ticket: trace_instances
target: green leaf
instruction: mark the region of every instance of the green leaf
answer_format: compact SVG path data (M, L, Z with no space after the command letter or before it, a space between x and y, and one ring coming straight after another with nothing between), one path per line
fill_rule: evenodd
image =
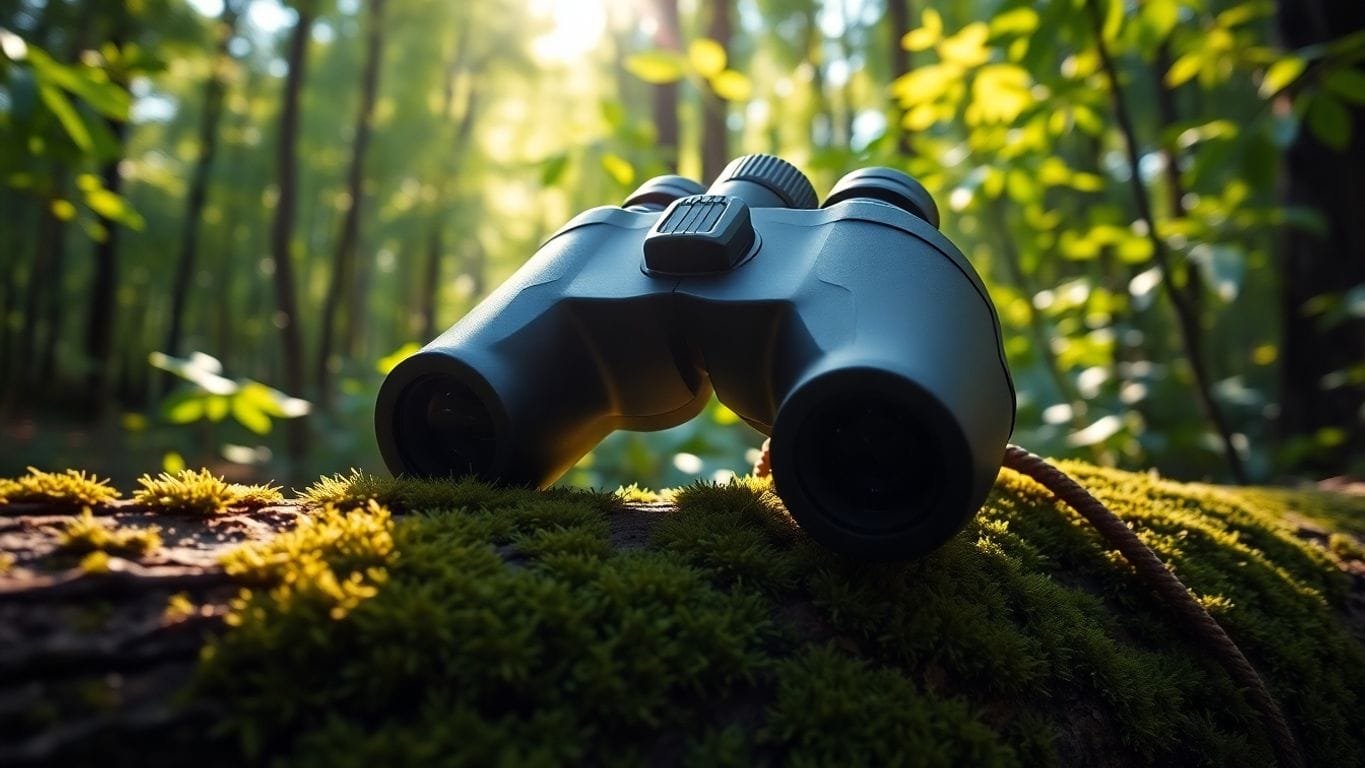
M39 94L42 101L56 117L69 137L76 146L84 152L90 152L93 148L93 141L89 131L84 121L62 91L54 86L44 84L39 87Z
M633 182L635 177L635 169L629 161L614 153L605 153L600 160L601 164L606 172L620 185L627 186Z
M183 471L186 467L184 459L178 452L170 451L163 455L163 471L174 474Z
M1324 77L1323 84L1326 89L1346 102L1359 105L1365 104L1365 73L1358 69L1344 68L1332 72Z
M686 63L680 54L670 51L654 50L631 55L627 58L625 64L626 69L638 78L650 84L665 84L679 81L686 72Z
M1330 148L1339 151L1345 150L1350 140L1351 130L1351 119L1348 111L1337 99L1325 93L1319 93L1314 95L1308 107L1306 118L1307 125L1317 139Z
M78 97L94 109L109 118L122 121L127 119L132 99L128 91L112 81L104 70L91 67L61 65L41 51L34 49L31 56L35 71L42 81L53 83Z
M1132 236L1124 239L1117 243L1116 249L1117 255L1122 262L1129 264L1141 264L1147 262L1153 254L1153 246L1150 240L1145 237Z
M163 414L170 423L177 424L185 424L200 420L205 415L205 397L197 393L189 393L168 400L163 407Z
M1032 8L1027 6L1023 6L995 15L989 23L990 32L992 36L1029 34L1038 28L1039 20L1038 13Z
M1103 39L1112 43L1116 41L1122 29L1124 18L1124 0L1107 0L1107 7L1102 32Z
M752 85L748 77L735 70L725 70L709 80L715 94L726 101L745 101L749 99L752 93Z
M376 366L378 373L386 375L390 372L403 360L419 351L421 347L417 342L408 342L398 349L378 360Z
M234 419L243 426L254 433L261 435L267 434L271 431L272 425L270 418L256 403L251 397L239 395L232 397L232 404L231 408Z
M923 51L933 46L941 39L943 27L942 18L938 12L930 8L926 8L922 14L921 27L904 34L901 40L902 47L910 51Z
M562 152L551 156L541 162L541 185L545 187L557 186L567 169L568 161L568 154Z
M1142 4L1140 12L1148 26L1152 31L1157 40L1164 40L1171 32L1178 22L1180 6L1178 0L1150 0Z
M703 77L710 78L725 70L728 57L725 48L717 41L707 38L697 38L690 43L688 49L688 58L693 69Z
M1305 68L1307 63L1304 59L1294 56L1288 56L1275 62L1268 68L1259 88L1260 95L1264 98L1268 98L1278 93L1291 84L1301 75Z
M206 399L204 408L205 414L210 421L215 422L220 422L227 415L229 408L229 398L223 396L213 395Z
M94 212L106 219L119 222L135 230L140 230L144 223L142 217L133 210L121 196L106 189L96 188L85 191L85 202Z
M1274 12L1274 4L1269 2L1246 2L1221 12L1216 18L1216 22L1219 26L1227 28L1241 25L1257 18Z
M1167 86L1173 88L1178 87L1196 76L1203 66L1203 52L1196 50L1181 56L1173 63L1166 73L1165 80Z

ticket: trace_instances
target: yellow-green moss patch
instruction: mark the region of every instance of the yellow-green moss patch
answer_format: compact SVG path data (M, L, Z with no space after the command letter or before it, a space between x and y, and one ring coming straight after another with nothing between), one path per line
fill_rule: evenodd
M155 526L139 529L111 526L95 517L87 507L81 515L66 522L57 542L57 553L80 556L95 552L130 557L140 557L160 547L162 542L159 529Z
M211 515L221 513L233 507L256 507L284 501L279 488L269 485L247 485L230 483L206 469L196 470L183 470L173 473L162 472L157 476L143 475L138 481L140 488L132 494L135 503L169 512L198 515Z
M62 472L48 472L29 467L26 475L12 479L0 480L0 504L11 502L39 502L54 506L93 506L107 503L120 497L120 493L105 481L81 471L69 469Z

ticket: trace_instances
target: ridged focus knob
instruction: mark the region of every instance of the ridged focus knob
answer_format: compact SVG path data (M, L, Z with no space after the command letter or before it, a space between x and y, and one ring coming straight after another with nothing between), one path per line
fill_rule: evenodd
M713 183L710 192L723 194L729 182L747 182L759 185L780 198L785 207L800 209L815 209L818 204L818 198L812 185L802 172L782 159L764 154L754 154L740 157L730 162Z

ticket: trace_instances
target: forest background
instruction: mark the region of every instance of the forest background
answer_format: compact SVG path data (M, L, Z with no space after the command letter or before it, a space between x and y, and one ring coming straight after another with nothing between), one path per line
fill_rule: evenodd
M230 477L299 483L350 466L382 471L371 427L374 397L384 372L461 316L533 254L542 240L578 210L619 201L649 176L674 171L707 181L735 154L768 151L801 166L824 194L842 173L867 165L892 165L920 178L940 204L944 232L973 260L997 302L1020 399L1016 440L1036 451L1196 479L1266 482L1365 474L1365 8L1358 0L947 0L293 0L0 0L0 475L77 465L123 482L149 469L204 465ZM574 485L668 485L744 472L761 437L716 403L694 422L662 433L613 435L565 477Z

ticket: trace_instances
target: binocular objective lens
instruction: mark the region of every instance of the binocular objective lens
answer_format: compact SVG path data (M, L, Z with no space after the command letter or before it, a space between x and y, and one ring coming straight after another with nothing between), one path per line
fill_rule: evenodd
M796 450L799 476L809 495L825 515L844 528L866 533L889 533L915 523L936 504L944 477L942 459L936 440L908 408L875 393L854 394L819 406L808 418L799 432Z
M415 382L404 392L399 407L398 424L400 443L404 448L404 461L410 472L426 476L459 476L487 474L493 463L496 440L492 420L487 408L468 386L451 377L426 377Z

